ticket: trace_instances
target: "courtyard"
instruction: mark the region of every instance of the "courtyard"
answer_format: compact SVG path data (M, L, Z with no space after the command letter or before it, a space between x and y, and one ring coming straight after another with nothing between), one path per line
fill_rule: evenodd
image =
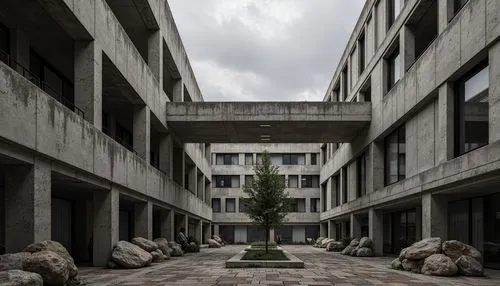
M284 246L284 248L304 261L305 269L226 269L224 265L225 261L245 247L241 245L231 245L219 249L209 248L202 249L200 253L190 254L145 268L137 269L123 269L113 270L101 268L81 267L79 272L82 279L89 285L209 285L342 285L392 285L396 286L415 285L500 285L500 271L486 270L484 278L462 277L452 277L452 278L428 276L392 270L387 268L392 258L388 257L359 258L343 256L337 253L328 252L324 250L302 245Z

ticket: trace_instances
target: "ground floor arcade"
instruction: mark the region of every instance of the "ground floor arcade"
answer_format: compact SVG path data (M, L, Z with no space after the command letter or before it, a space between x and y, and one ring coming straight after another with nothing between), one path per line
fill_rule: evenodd
M213 224L213 233L221 235L225 242L231 244L243 244L258 241L265 241L265 232L263 228L252 224ZM308 238L315 239L319 236L319 224L288 224L286 223L279 228L270 230L270 238L275 240L279 239L282 244L306 244Z

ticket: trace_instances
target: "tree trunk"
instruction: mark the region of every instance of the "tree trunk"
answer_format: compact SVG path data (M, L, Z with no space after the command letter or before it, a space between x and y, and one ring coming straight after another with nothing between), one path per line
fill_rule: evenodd
M269 240L270 230L267 226L265 230L266 234L265 249L266 254L268 254L268 244Z

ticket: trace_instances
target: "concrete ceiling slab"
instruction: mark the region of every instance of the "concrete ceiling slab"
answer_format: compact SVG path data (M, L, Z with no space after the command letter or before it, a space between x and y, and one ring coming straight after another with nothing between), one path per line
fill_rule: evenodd
M169 126L182 141L188 143L307 143L330 142L350 142L371 122L371 103L361 102L191 102L175 103L167 103L167 121Z

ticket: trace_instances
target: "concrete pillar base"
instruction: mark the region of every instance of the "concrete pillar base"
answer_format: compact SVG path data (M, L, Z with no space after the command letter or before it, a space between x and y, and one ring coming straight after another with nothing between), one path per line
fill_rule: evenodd
M383 216L381 211L370 208L369 211L369 236L373 241L373 250L375 256L383 256Z
M106 265L110 257L111 250L118 240L119 238L119 191L113 188L107 192L103 191L95 191L93 197L93 211L94 215L93 224L93 266L102 267Z

